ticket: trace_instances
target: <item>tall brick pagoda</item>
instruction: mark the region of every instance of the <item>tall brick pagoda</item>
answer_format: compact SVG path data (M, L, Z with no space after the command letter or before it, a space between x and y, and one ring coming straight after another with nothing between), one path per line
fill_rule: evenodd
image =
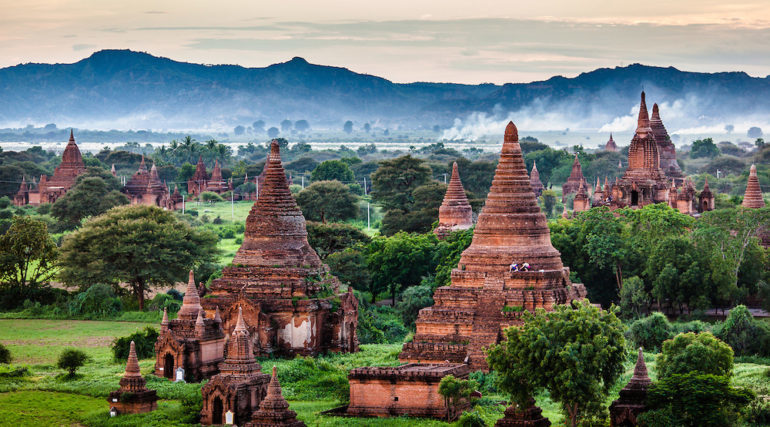
M543 184L540 178L539 172L537 169L536 162L533 162L533 166L530 175L530 184L534 193L535 193L536 197L539 197L545 189Z
M225 423L225 413L230 410L233 414L233 424L241 425L247 422L266 395L269 376L261 372L261 366L255 361L252 342L244 322L241 310L239 310L236 325L231 335L227 347L227 356L219 367L219 374L215 375L202 389L203 404L201 412L201 425L217 425Z
M296 412L289 409L289 405L282 395L280 384L277 378L276 366L273 366L272 375L267 390L267 394L260 404L258 410L253 415L251 421L246 424L246 427L304 427L305 423L296 419Z
M69 140L62 154L62 161L55 169L53 176L49 178L45 175L41 175L40 180L36 188L32 185L25 186L26 182L22 176L22 184L19 191L14 197L13 203L18 206L29 204L32 205L39 205L45 203L53 203L59 198L63 196L74 184L78 176L85 173L86 169L80 152L75 140L73 131L71 130Z
M549 310L559 304L565 304L585 297L587 289L581 284L572 284L569 278L569 269L563 265L559 253L552 245L545 215L541 212L529 182L515 125L511 121L506 128L501 155L486 203L478 219L471 244L462 254L458 266L451 272L451 285L437 289L434 295L435 305L421 310L417 322L417 330L413 341L404 345L399 358L402 362L433 363L467 361L473 370L488 370L483 349L502 340L504 328L521 323L521 311L542 308ZM515 263L530 265L531 271L512 271L510 266Z
M239 308L243 310L244 319L253 341L256 355L307 355L330 351L353 352L358 350L357 327L357 301L351 292L339 294L339 281L329 273L329 269L320 259L308 242L305 220L290 191L280 156L278 143L273 140L266 170L264 184L260 189L260 195L247 217L244 240L231 265L223 269L222 277L213 281L210 292L202 302L204 309L211 315L218 308L221 312L225 331L232 332Z
M756 166L752 165L750 169L750 173L742 204L743 207L748 208L761 208L765 206L763 195L758 178Z
M459 175L457 163L453 163L452 175L443 200L442 204L439 209L439 223L434 232L440 239L446 237L454 231L470 229L473 226L472 209L469 203Z
M635 426L638 424L637 417L646 410L646 400L648 390L652 384L652 382L648 375L641 347L638 351L638 356L633 375L629 382L619 393L619 399L613 401L610 407L610 416L611 426Z
M131 341L129 354L124 375L119 382L121 388L110 393L108 400L110 407L115 409L118 414L130 414L150 412L157 409L157 399L156 390L151 390L146 388L146 381L141 374L134 341Z
M587 188L588 184L582 172L582 167L578 158L578 154L576 152L574 159L570 175L565 183L562 187L562 193L563 195L562 200L565 200L566 195L572 194L577 192L582 182Z
M659 108L657 103L653 104L652 114L650 120L650 127L654 136L658 149L660 166L667 178L675 180L679 185L684 178L684 176L676 159L676 150L664 125L660 117Z
M173 380L177 379L176 369L181 367L183 371L183 379L187 381L199 381L217 374L224 355L225 339L220 319L215 319L204 318L204 312L200 303L200 298L195 283L193 272L191 269L182 306L177 314L177 319L169 320L165 310L161 325L160 333L155 345L156 362L155 367L155 375Z

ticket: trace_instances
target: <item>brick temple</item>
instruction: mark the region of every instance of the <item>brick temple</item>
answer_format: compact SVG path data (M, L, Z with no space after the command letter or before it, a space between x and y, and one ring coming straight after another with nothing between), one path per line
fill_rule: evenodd
M619 398L611 403L610 410L610 416L611 426L615 427L626 426L634 426L638 425L637 417L648 408L646 406L647 393L652 384L652 382L648 375L641 347L638 351L638 356L633 375L629 382L619 393Z
M155 163L148 172L143 155L138 169L126 183L122 192L128 196L131 204L136 204L152 206L157 206L166 209L172 210L181 209L182 198L178 191L173 195L167 185L160 180Z
M55 169L53 176L49 178L45 175L41 175L39 183L35 186L34 183L28 183L23 176L19 190L13 199L13 204L17 206L27 205L27 204L35 206L46 203L53 203L59 198L63 196L74 184L78 176L85 173L86 169L79 149L75 141L74 135L71 129L70 137L62 155L62 161Z
M744 195L742 206L746 208L761 208L765 206L765 202L763 198L763 194L760 185L757 173L756 165L752 165L751 167L746 189Z
M225 415L229 410L233 415L232 424L241 425L251 419L252 415L266 395L269 376L261 372L261 366L254 359L251 339L245 325L241 311L239 310L237 321L227 345L227 355L225 359L219 366L219 373L213 377L201 390L203 399L201 414L201 425L216 425L225 424Z
M118 414L128 414L145 413L157 409L157 399L156 390L151 390L146 388L146 380L142 377L139 364L134 341L131 341L129 354L124 375L119 382L120 388L110 393L108 399L111 409Z
M524 310L532 311L539 307L548 310L559 304L566 304L586 296L584 285L571 283L568 268L562 264L560 253L552 246L546 217L540 210L525 167L515 125L511 121L506 128L501 155L486 203L478 219L471 244L462 254L458 266L451 272L451 285L436 289L434 296L435 305L421 310L416 322L417 330L413 342L405 343L399 358L402 362L417 363L468 363L472 370L488 370L483 349L502 341L504 327L521 324L521 315ZM521 266L527 262L531 267L530 271L512 271L511 266L515 263Z
M582 167L579 160L577 152L574 159L570 175L565 183L562 187L562 202L569 195L577 192L581 184L587 187L588 184L582 172Z
M255 355L311 355L327 351L340 352L354 352L359 349L356 331L358 320L358 302L351 291L339 294L339 281L329 273L329 269L320 259L308 242L305 220L290 191L281 161L278 143L273 140L264 179L257 202L253 206L246 221L244 240L231 265L223 269L222 277L213 281L209 293L202 301L203 307L210 316L218 309L221 313L224 331L231 333L234 329L238 312L242 310L245 323L253 342Z
M165 309L161 327L160 333L155 345L156 362L155 367L155 375L173 380L178 380L177 368L181 368L182 380L196 382L213 376L219 372L219 365L224 359L225 336L222 327L222 321L215 312L214 318L205 318L198 291L196 287L193 272L189 271L189 279L182 306L177 314L177 319L169 320Z
M473 215L471 206L469 203L459 175L457 163L454 162L450 181L442 203L439 209L439 223L434 232L440 240L455 231L470 229L473 225Z
M604 150L610 152L617 152L618 150L616 143L613 138L612 134L611 133L609 139L605 145Z
M628 157L628 167L621 178L616 180L614 184L607 185L606 181L600 195L594 194L588 206L581 202L577 206L573 205L575 211L587 210L592 206L608 206L612 209L627 207L637 208L656 203L665 203L685 214L695 214L714 209L714 194L707 188L699 195L690 179L683 176L677 162L675 149L660 118L659 110L656 103L653 109L653 119L650 119L644 93L642 91L637 127L629 148Z
M232 189L232 186L227 183L223 178L221 168L217 160L215 160L215 165L212 171L211 178L207 182L205 187L205 191L212 192L219 194L224 193Z
M461 379L467 379L470 372L468 365L462 364L416 364L412 363L395 367L364 367L351 370L348 377L350 385L350 402L345 413L352 416L371 417L408 416L446 418L448 411L443 398L438 392L438 387L442 378L448 375Z
M545 188L540 178L539 172L537 169L536 162L533 162L533 166L530 175L530 185L537 198L538 197L541 196Z

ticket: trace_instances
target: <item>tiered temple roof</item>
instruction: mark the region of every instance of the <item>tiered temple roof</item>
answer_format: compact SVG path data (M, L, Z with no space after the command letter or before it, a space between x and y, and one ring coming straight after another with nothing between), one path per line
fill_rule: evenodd
M443 200L442 204L439 209L439 224L434 232L439 238L443 238L454 231L467 229L473 227L472 214L472 209L469 203L459 175L457 163L453 163L452 175Z
M586 297L585 287L581 284L571 284L568 269L563 266L559 252L552 246L546 218L540 209L529 182L515 125L511 122L507 126L500 158L486 203L478 219L471 244L462 254L458 266L451 274L451 286L439 288L434 295L435 305L421 310L417 322L417 332L413 342L405 344L399 359L411 362L461 362L468 358L473 369L487 369L483 349L499 341L504 327L520 323L521 311L539 308L552 309L555 305ZM527 262L532 270L513 272L510 266L515 263L522 265ZM504 310L506 306L516 308Z
M613 138L612 134L610 134L610 138L605 145L604 151L614 152L618 152L618 148Z
M757 173L756 165L752 165L750 169L750 173L742 204L743 207L750 208L761 208L765 206L764 200Z
M652 383L648 375L641 347L638 351L638 356L633 375L630 381L620 392L619 399L615 400L610 407L610 411L611 425L615 426L632 425L637 425L637 416L647 408L645 402L647 397L647 393Z
M654 103L652 111L652 115L650 119L650 127L655 138L658 147L660 167L668 178L680 179L684 177L680 167L676 159L676 150L660 117L658 104Z
M282 353L295 354L313 354L324 350L357 351L357 342L351 316L357 317L357 303L352 295L342 294L342 308L335 313L331 313L333 296L318 297L319 293L337 294L340 282L329 271L308 242L305 220L291 193L281 161L278 143L273 140L266 168L264 185L260 189L260 196L252 208L246 220L244 239L230 266L224 268L222 277L213 281L210 293L202 304L210 314L217 308L221 309L225 331L233 331L238 307L243 307L245 322L258 344L255 350L258 354ZM343 316L349 323L341 324Z
M150 182L150 175L147 169L144 156L142 155L140 164L138 169L126 183L123 190L126 193L130 196L141 196L147 189L148 185Z
M296 419L296 412L289 409L289 405L282 395L281 387L277 377L277 371L275 365L272 371L272 375L267 389L267 393L265 397L259 405L259 410L253 414L251 422L246 424L247 427L304 427L305 423Z
M537 169L536 162L533 162L533 166L530 175L530 184L535 195L539 197L545 189L543 184L540 178L539 172Z
M200 156L196 165L196 170L194 174L188 181L187 186L187 190L189 194L194 195L200 194L201 192L205 191L207 185L208 179L208 175L206 171L206 167L202 159L202 156Z
M56 168L52 177L47 180L49 187L62 187L68 190L74 183L76 177L84 173L86 169L80 152L74 137L73 131L71 130L70 138L62 155L62 161Z
M108 400L111 406L116 408L119 413L139 413L152 411L157 408L157 396L155 390L150 390L146 388L146 380L142 377L139 364L134 341L131 340L129 354L124 375L119 382L120 386L118 390L111 392Z
M206 187L206 191L211 191L217 193L223 193L229 190L228 184L222 177L221 167L216 159L215 164L211 177L207 183Z
M570 175L566 182L562 187L563 198L572 193L576 193L582 182L583 186L588 186L587 182L584 177L582 171L582 167L579 160L577 152L574 159Z

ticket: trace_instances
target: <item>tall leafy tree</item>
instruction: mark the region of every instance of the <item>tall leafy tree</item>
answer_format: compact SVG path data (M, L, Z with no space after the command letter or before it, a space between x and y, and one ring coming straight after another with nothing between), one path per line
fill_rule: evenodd
M307 219L324 223L328 220L337 221L342 221L355 218L358 212L358 198L350 192L349 187L338 181L319 181L313 183L302 191L297 195L297 202L304 215Z
M437 238L432 233L426 234L409 234L402 231L390 237L375 237L366 249L367 266L371 276L372 286L378 289L388 289L395 305L397 292L407 287L420 284L422 278L436 270L432 252L437 242Z
M200 231L177 219L173 213L153 206L137 206L116 207L85 223L80 229L65 237L61 250L59 278L69 286L87 287L97 282L116 286L120 283L128 283L139 303L140 310L144 308L144 293L152 286L170 285L185 279L187 271L204 263L213 262L216 254L217 236L207 231Z
M354 175L348 164L340 160L329 160L322 162L312 170L311 178L314 182L319 181L323 181L336 180L345 183L350 183L355 180Z
M374 200L382 206L386 212L383 221L384 228L383 233L392 234L400 230L419 231L424 231L424 221L418 223L416 227L411 225L409 219L405 217L416 209L430 208L430 194L435 192L435 187L422 189L424 198L418 199L415 194L416 190L431 181L432 169L422 160L408 155L393 159L380 162L380 167L371 175L373 188L371 194ZM438 218L434 217L431 222Z
M581 420L597 417L604 418L606 411L605 402L611 388L623 372L623 363L626 357L624 327L613 310L605 311L591 305L587 301L578 303L576 307L558 306L552 313L540 309L535 313L525 312L523 326L506 328L506 341L491 347L487 361L491 369L497 372L498 387L510 395L512 401L523 407L527 407L528 401L539 390L547 390L554 401L559 402L571 426L576 427Z
M113 207L128 204L129 200L125 195L114 189L109 185L112 180L106 180L98 176L90 176L79 180L67 193L53 204L51 211L52 215L65 224L67 228L76 228L84 218L100 215ZM117 181L114 177L110 176L113 180Z
M55 273L55 264L58 254L56 245L48 234L47 227L44 222L25 216L15 216L7 232L0 236L0 287L23 299L31 291L50 280Z

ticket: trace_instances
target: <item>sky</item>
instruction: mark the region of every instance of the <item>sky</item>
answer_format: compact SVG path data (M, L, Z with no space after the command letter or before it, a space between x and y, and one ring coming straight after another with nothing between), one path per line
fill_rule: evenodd
M177 60L210 64L237 64L249 67L262 67L299 56L318 64L339 66L401 82L426 81L469 83L529 82L559 75L570 77L598 68L640 63L703 72L744 71L759 78L770 74L770 0L677 0L633 2L612 0L466 1L389 0L384 2L300 0L149 1L75 0L0 0L0 68L28 62L73 63L100 49L131 49Z

